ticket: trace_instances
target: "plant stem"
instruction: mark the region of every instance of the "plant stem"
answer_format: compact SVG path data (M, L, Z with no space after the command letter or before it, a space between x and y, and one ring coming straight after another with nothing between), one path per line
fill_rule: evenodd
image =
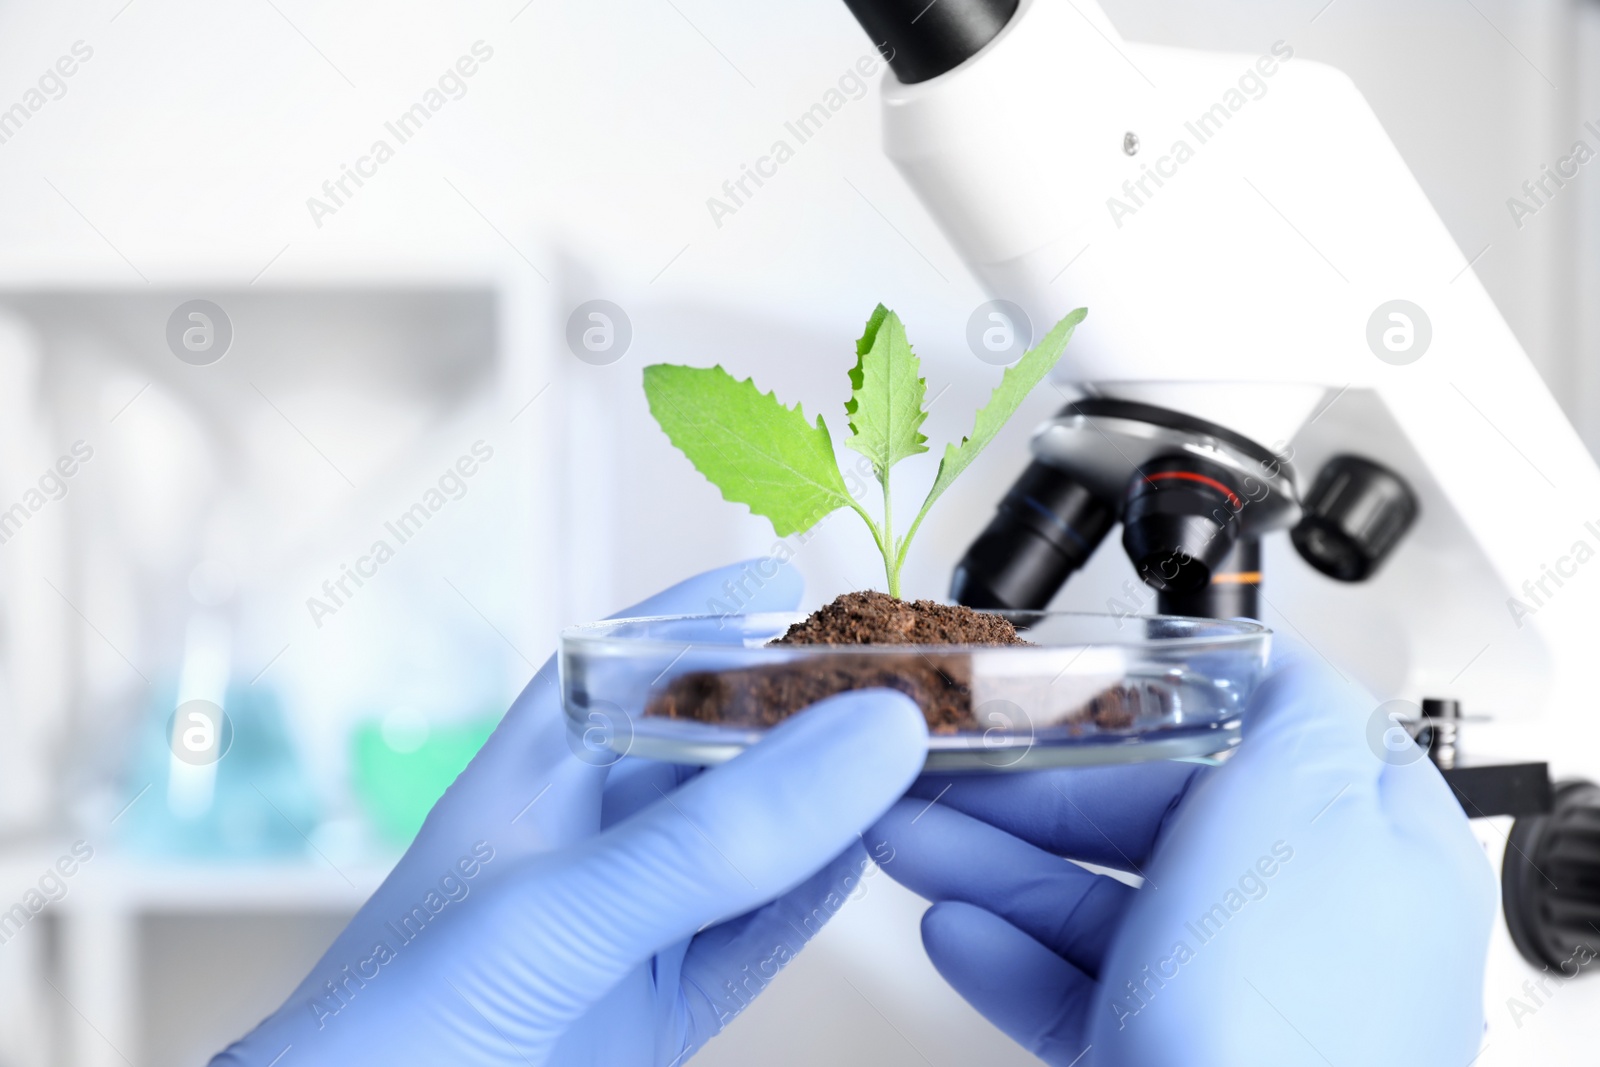
M930 494L908 531L897 547L894 568L896 575L904 562L909 545L933 503L934 497Z
M863 520L867 525L874 539L875 544L881 553L887 553L884 541L877 524L861 505L852 498L848 504Z
M899 563L896 557L896 547L893 534L892 500L889 473L886 469L879 475L883 491L883 537L879 546L885 562L889 596L899 598Z

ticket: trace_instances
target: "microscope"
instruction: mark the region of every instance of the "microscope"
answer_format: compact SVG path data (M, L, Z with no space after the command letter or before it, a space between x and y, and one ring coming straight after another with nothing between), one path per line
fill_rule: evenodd
M1600 544L1600 473L1359 91L1340 71L1302 58L1295 40L1279 40L1257 55L1226 55L1127 42L1091 0L845 0L891 67L881 84L884 149L993 299L991 314L1024 331L1082 305L1090 308L1054 378L1073 400L1034 433L1030 462L954 571L952 599L979 608L1042 609L1121 525L1120 546L1163 614L1276 617L1287 631L1377 694L1375 754L1400 730L1426 747L1471 817L1516 816L1501 871L1510 940L1534 968L1559 966L1580 943L1600 944L1600 790L1577 777L1600 772L1600 734L1589 716L1600 621L1590 608L1600 575L1585 570ZM1574 780L1551 786L1548 759Z

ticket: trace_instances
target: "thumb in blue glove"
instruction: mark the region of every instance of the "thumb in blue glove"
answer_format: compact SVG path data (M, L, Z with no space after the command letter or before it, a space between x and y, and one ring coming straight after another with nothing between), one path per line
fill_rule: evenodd
M875 690L835 697L786 722L741 757L708 772L631 760L607 769L575 756L556 694L554 663L545 664L487 744L438 804L403 860L281 1009L212 1062L217 1066L418 1062L525 1065L550 1063L679 1064L721 1029L832 914L870 862L859 836L912 782L926 754L922 714L904 696ZM646 615L698 611L750 564L702 575L624 613ZM750 611L793 608L799 584L783 572L759 588Z

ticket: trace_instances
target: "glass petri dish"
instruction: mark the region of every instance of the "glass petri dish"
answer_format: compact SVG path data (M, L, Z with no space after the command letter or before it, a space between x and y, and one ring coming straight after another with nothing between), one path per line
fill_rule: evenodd
M880 686L900 690L917 702L930 722L928 770L978 772L1212 756L1239 744L1242 709L1265 672L1272 631L1257 623L1241 620L1051 612L999 612L1016 625L1029 646L770 645L803 615L793 613L625 618L567 628L560 637L560 683L574 751L589 762L605 764L625 755L692 765L724 763L755 743L786 714L841 691Z

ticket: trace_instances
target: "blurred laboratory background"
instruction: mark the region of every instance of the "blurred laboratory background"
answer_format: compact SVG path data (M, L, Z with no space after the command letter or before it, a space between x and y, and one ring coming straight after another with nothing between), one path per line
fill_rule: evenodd
M388 869L437 797L552 648L560 626L606 614L688 573L773 549L768 523L722 501L655 429L642 400L640 368L660 360L721 364L831 418L862 321L883 300L908 322L936 400L926 430L935 442L961 435L998 372L966 348L967 318L984 297L880 149L874 52L840 0L754 5L722 0L499 0L470 3L155 0L34 3L0 2L0 1065L196 1064L275 1007ZM1260 55L1278 40L1353 77L1591 449L1600 445L1600 320L1590 300L1600 278L1600 163L1529 214L1507 203L1600 121L1600 6L1587 0L1105 0L1126 38ZM699 1061L711 1064L1001 1064L1033 1062L947 990L920 952L917 901L880 875ZM1027 430L1061 401L1046 387L953 492L908 560L908 593L935 597L1025 453ZM875 577L865 532L830 521L795 554L813 605ZM762 184L724 191L830 89L845 100ZM1112 553L1062 600L1095 608L1133 572ZM606 301L617 336L602 352L571 341L593 301ZM202 758L182 758L168 741L196 729ZM182 717L214 704L227 720Z

